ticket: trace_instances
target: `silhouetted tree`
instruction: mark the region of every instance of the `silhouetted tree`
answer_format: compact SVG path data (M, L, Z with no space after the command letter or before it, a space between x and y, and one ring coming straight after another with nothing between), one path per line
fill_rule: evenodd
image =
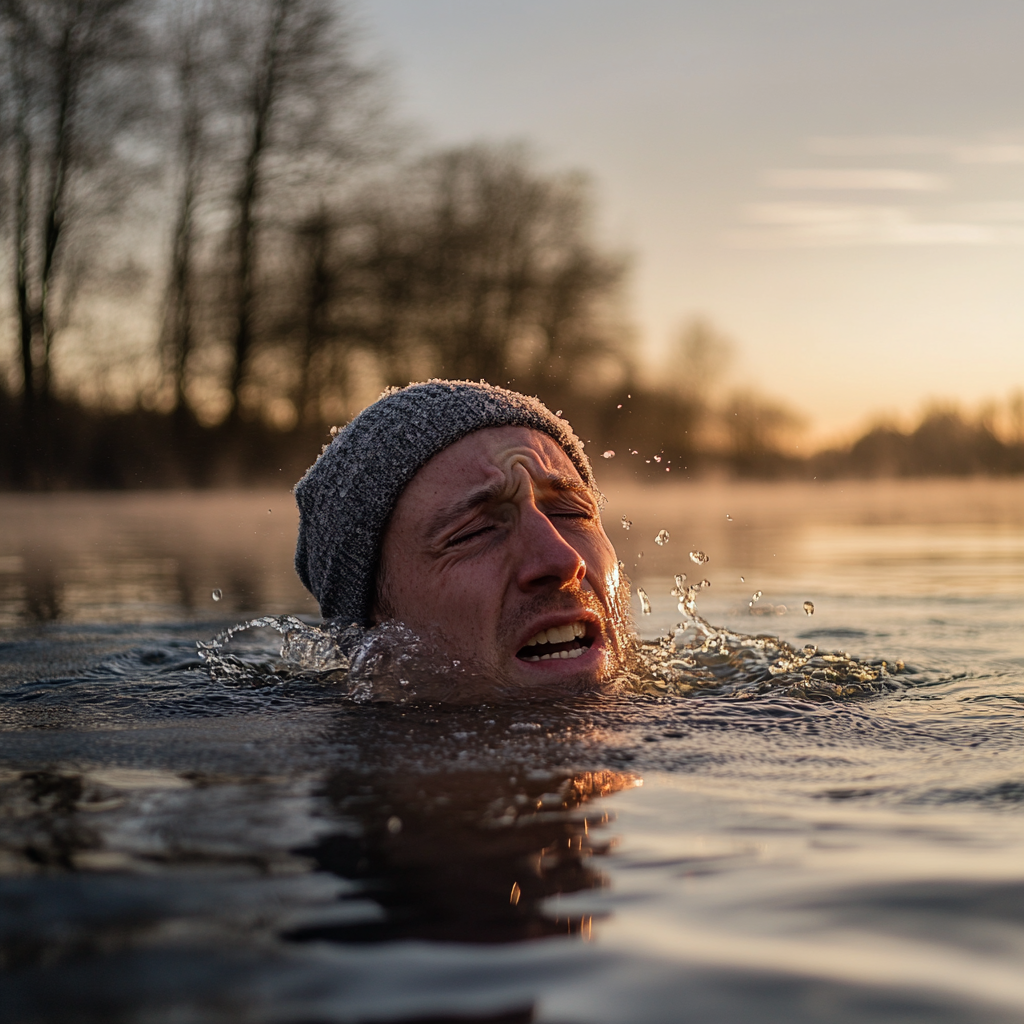
M729 441L729 454L736 469L743 472L767 465L773 455L779 452L786 435L802 425L802 418L782 404L763 397L749 391L735 393L722 408L720 413Z
M124 86L121 73L139 57L143 44L140 0L1 0L0 11L7 43L10 118L14 141L10 154L13 208L11 231L23 401L30 408L35 396L45 401L52 390L52 354L55 335L66 318L76 285L76 268L68 258L69 236L86 214L107 163L115 158L114 145L125 126L124 107L117 99Z
M307 285L296 292L308 305L306 316L292 315L295 323L304 323L304 367L319 359L322 372L301 379L322 391L341 387L348 353L372 354L384 383L399 384L426 374L509 382L544 390L572 378L579 389L599 391L628 360L615 316L615 302L624 270L623 260L602 253L590 237L588 196L580 176L544 175L533 169L522 149L481 145L452 150L426 157L342 208L332 220L321 213L304 223L300 237L309 254ZM302 395L300 402L317 404L315 396Z
M168 13L166 54L173 76L173 97L171 108L176 118L170 147L173 154L175 209L160 342L161 351L173 392L173 405L179 417L187 410L186 379L189 358L195 342L198 297L197 264L198 205L215 153L215 138L211 126L221 94L220 70L224 55L224 26L215 5L210 3L175 6Z
M235 177L229 203L232 224L227 261L229 278L225 283L231 323L231 372L228 384L234 417L240 412L240 394L259 335L257 281L262 268L262 242L268 229L298 222L338 180L344 165L362 150L375 107L373 95L367 89L375 73L356 58L351 32L342 8L329 0L236 0L230 10L234 30L232 62L236 73L235 109L238 143Z
M56 337L70 322L82 282L98 273L101 225L106 224L128 193L130 157L116 147L137 113L143 90L128 84L144 46L141 0L0 0L0 27L5 46L4 79L10 140L4 155L12 215L5 224L11 262L21 388L22 424L13 461L17 478L47 480L51 452L49 406L53 390L53 354Z

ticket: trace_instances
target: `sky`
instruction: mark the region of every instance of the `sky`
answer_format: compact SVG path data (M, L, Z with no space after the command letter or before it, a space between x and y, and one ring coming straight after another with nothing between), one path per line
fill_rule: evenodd
M399 115L419 125L430 146L515 139L528 142L545 170L583 169L592 177L602 243L633 257L628 306L642 351L655 363L691 317L705 317L736 344L732 382L783 400L808 418L810 439L839 439L881 417L909 424L931 400L955 400L970 408L1024 386L1024 3L1018 0L488 0L362 0L356 8L372 45L390 62Z

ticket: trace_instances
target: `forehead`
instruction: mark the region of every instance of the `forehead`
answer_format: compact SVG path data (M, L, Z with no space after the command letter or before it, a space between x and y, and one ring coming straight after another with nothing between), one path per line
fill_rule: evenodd
M493 427L476 431L466 436L433 457L421 468L403 493L398 506L406 505L406 497L413 497L418 501L427 501L433 498L448 501L487 485L504 475L503 467L511 450L528 458L532 474L583 482L578 471L561 447L549 435L524 427Z

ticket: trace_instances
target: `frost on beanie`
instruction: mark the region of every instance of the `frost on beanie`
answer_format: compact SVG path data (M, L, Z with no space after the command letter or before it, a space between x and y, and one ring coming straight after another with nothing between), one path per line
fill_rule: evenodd
M488 427L521 426L544 432L559 444L589 486L596 487L590 462L567 422L551 413L538 399L483 383L434 380L388 391L341 429L294 489L301 517L294 565L302 582L318 600L323 617L366 625L370 623L381 541L391 514L406 485L430 458L472 432Z

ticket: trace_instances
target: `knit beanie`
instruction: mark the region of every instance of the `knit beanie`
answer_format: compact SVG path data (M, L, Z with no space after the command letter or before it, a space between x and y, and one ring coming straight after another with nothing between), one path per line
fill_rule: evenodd
M472 432L488 427L521 426L547 434L559 444L587 484L596 488L592 468L580 442L566 421L551 413L538 399L480 382L433 380L387 391L339 431L294 489L300 515L295 566L302 583L318 600L323 617L366 625L370 622L381 543L387 523L405 487L430 458Z

